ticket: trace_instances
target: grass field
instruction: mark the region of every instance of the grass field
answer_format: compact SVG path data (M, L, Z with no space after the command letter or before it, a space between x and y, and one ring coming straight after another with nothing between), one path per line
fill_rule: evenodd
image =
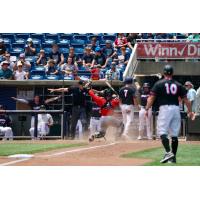
M160 161L164 154L164 149L162 148L155 148L137 152L133 152L126 154L122 155L122 157L131 158L141 158L152 159L152 162L149 162L144 165L147 166L200 166L200 145L186 144L180 144L178 150L177 159L177 163L175 164L166 163L164 164L160 163Z
M0 156L7 156L15 154L31 154L35 153L48 151L58 149L65 148L76 147L85 145L84 143L68 144L42 144L24 143L2 143L4 144L0 144Z

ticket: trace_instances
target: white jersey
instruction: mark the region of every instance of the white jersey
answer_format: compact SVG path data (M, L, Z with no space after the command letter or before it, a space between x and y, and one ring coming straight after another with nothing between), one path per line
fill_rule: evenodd
M15 80L24 80L25 78L26 72L25 71L19 72L17 69L14 75Z

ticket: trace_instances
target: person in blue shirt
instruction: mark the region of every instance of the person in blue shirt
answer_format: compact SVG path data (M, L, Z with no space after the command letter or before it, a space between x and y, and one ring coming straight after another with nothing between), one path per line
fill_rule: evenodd
M9 69L9 62L7 61L3 61L1 65L0 74L0 79L12 79L13 75L13 73L11 69Z

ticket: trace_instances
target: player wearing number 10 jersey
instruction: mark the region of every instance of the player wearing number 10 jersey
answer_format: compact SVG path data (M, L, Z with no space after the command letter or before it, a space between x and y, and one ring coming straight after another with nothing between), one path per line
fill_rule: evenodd
M164 68L164 79L157 81L153 87L151 91L150 96L147 103L146 110L146 115L148 115L148 110L152 105L156 98L159 106L159 113L157 123L157 133L161 138L161 140L166 152L163 159L159 162L164 163L169 161L172 162L176 162L176 154L178 146L178 136L181 124L181 120L179 104L179 98L183 99L188 109L188 114L192 119L195 114L191 112L191 105L187 98L187 91L180 83L172 79L173 73L173 67L167 64ZM170 133L171 139L172 137L171 150L170 148L168 136Z

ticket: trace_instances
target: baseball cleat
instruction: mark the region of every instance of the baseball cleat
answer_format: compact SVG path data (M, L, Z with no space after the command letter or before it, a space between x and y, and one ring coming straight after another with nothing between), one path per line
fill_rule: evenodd
M140 136L138 136L137 140L142 140L142 137Z
M92 134L89 138L89 142L93 142L95 138L94 134L93 136Z
M168 152L167 154L166 152L163 158L160 162L161 163L165 163L169 160L173 158L174 158L174 154L172 152Z
M176 157L174 155L174 157L168 160L168 163L176 163Z

